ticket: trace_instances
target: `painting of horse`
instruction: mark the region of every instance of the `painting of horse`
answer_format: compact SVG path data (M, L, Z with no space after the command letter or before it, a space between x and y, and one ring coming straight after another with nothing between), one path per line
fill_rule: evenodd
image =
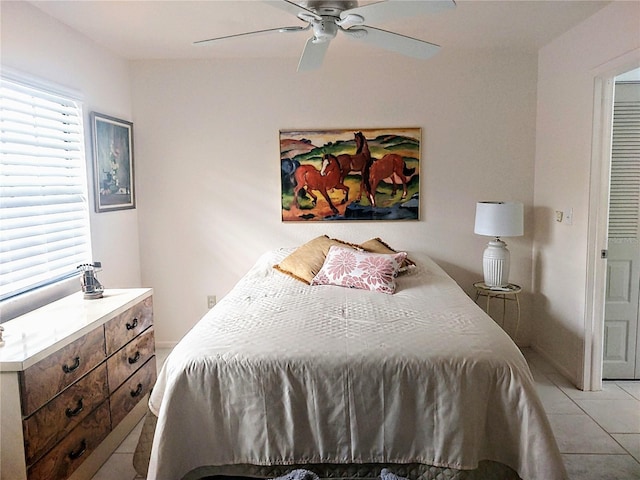
M376 202L375 197L378 186L384 179L389 179L392 186L391 196L395 196L396 192L396 184L401 182L403 189L403 193L401 199L407 198L407 179L415 173L415 168L408 168L402 156L395 154L388 154L370 165L367 186L367 192L371 206L376 207Z
M419 220L420 196L421 128L355 128L335 130L280 130L280 149L282 221L294 221L412 220ZM402 193L398 193L401 185Z
M341 181L345 180L346 176L353 173L358 173L361 177L360 190L358 198L361 198L365 190L366 176L362 173L371 161L371 155L368 147L368 143L365 137L361 131L359 131L353 134L356 146L356 152L353 154L344 153L337 156L342 174L341 177Z
M344 185L341 181L341 172L340 165L337 158L333 155L329 154L324 154L321 170L317 170L313 165L301 165L297 167L294 173L294 188L293 203L298 206L298 198L300 191L304 189L305 194L311 196L313 206L317 205L317 197L312 191L319 191L327 202L331 210L334 214L338 214L338 210L334 205L328 192L330 189L341 189L344 193L344 197L341 203L344 204L348 198L349 188Z

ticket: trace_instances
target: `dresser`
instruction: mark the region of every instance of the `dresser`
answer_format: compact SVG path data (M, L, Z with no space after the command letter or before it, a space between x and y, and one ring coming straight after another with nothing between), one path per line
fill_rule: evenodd
M148 394L156 379L156 371L152 295L152 289L107 289L101 299L86 300L80 291L3 324L5 345L0 348L0 480L39 480L90 479L146 412Z

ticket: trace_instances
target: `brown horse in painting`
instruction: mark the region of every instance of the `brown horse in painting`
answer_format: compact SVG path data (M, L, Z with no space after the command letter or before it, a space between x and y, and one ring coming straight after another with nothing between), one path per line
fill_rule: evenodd
M356 146L356 153L352 155L350 154L341 154L337 156L338 161L340 165L341 175L340 181L342 184L349 173L360 173L361 177L361 181L359 198L361 198L363 193L365 190L365 176L363 173L368 162L371 162L371 156L366 138L361 131L354 134Z
M405 199L407 195L407 177L409 177L415 172L415 168L407 168L406 164L402 156L395 154L386 154L385 156L373 162L368 170L369 170L367 190L371 206L376 207L375 197L376 191L379 184L382 180L390 178L392 185L392 195L396 194L396 181L403 184L403 193L401 198Z
M301 165L295 170L294 175L295 185L293 202L298 208L298 193L303 187L312 200L314 207L317 202L317 196L313 194L313 190L319 191L327 201L333 213L338 214L338 210L334 205L327 191L335 188L345 191L345 196L341 203L344 204L348 198L349 188L342 183L340 166L337 158L333 155L325 154L323 158L322 167L320 171L311 165Z

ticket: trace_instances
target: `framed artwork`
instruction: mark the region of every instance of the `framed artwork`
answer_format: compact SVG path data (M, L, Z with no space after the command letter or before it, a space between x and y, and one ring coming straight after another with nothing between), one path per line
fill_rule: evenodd
M133 147L133 123L98 113L93 111L90 115L91 119L94 165L94 192L96 212L103 212L135 208L135 197Z
M376 129L305 130L280 130L281 191L282 222L300 221L419 220L421 128L380 128Z

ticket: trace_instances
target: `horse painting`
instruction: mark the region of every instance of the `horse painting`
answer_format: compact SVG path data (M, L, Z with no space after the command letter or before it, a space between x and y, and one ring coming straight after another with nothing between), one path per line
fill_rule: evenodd
M385 179L390 179L392 186L392 197L396 192L396 180L403 185L403 193L401 199L405 199L407 195L407 177L409 177L415 172L415 168L408 168L402 156L390 153L385 155L380 159L373 161L369 169L367 190L371 206L376 207L376 202L375 197L377 188L380 182Z
M281 213L283 222L322 222L383 220L418 220L420 206L421 128L359 128L355 125L348 129L280 130L280 155Z
M334 205L327 191L336 188L346 192L341 204L345 204L348 199L349 188L342 183L342 174L339 162L336 156L329 154L324 154L321 170L319 170L312 165L304 164L299 166L294 173L294 183L293 202L295 206L299 208L298 201L298 194L304 187L305 193L312 198L312 202L315 207L317 200L317 196L312 191L319 191L326 200L333 213L338 214L338 210Z
M361 176L360 192L358 198L362 199L362 195L365 190L365 175L362 174L367 164L371 161L371 156L366 138L361 131L354 134L356 146L356 153L352 155L350 154L341 154L337 156L341 171L341 176L340 180L342 184L349 173L359 173Z

